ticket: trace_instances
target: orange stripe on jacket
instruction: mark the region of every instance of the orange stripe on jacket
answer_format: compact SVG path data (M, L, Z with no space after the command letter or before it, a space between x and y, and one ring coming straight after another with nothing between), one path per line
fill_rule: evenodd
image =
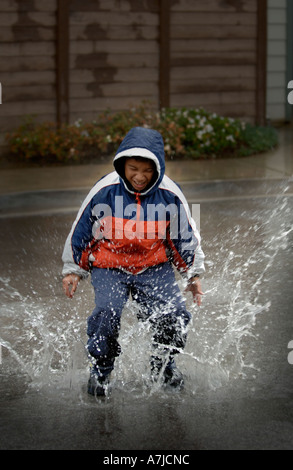
M142 221L135 219L125 219L108 216L101 220L99 225L96 230L94 239L90 246L84 251L81 259L80 266L86 268L90 260L93 266L103 268L120 268L136 274L148 267L162 263L168 260L166 253L166 240L169 221Z

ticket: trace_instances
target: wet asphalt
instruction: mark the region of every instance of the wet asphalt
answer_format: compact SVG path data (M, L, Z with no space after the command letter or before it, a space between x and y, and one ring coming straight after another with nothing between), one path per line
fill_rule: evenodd
M177 361L185 376L185 389L180 393L160 388L153 389L148 383L147 360L147 336L136 322L131 305L126 309L120 337L123 353L117 363L110 396L98 401L86 394L87 360L84 352L86 319L93 306L93 295L90 281L85 281L72 302L65 298L61 288L61 253L66 236L87 190L41 191L4 194L0 199L1 270L0 275L1 322L0 407L0 449L53 449L115 451L122 450L175 451L255 449L288 450L293 448L293 367L291 363L289 342L293 340L293 244L293 183L290 179L244 180L237 181L185 182L181 186L190 204L199 203L202 242L206 257L206 273L202 282L205 295L201 309L190 306L193 318L186 350Z

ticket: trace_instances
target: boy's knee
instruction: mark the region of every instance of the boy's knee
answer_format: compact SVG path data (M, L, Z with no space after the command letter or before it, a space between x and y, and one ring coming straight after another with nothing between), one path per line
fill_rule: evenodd
M153 338L155 343L165 345L174 348L176 352L184 348L186 343L187 337L187 326L192 316L186 311L180 313L180 315L170 314L163 315L158 318L154 324L154 334Z
M110 359L119 355L121 351L120 346L117 340L118 338L120 326L120 315L110 308L101 310L96 308L93 313L88 319L87 333L89 338L88 341L88 351L93 357L98 358Z
M110 336L98 335L94 335L89 338L87 346L88 351L90 355L101 361L106 361L111 360L116 357L121 353L121 348L118 342L116 337Z

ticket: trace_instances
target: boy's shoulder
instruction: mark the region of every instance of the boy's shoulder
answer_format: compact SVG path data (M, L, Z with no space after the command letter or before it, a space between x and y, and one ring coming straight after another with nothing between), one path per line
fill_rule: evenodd
M116 185L120 183L118 174L114 171L112 172L107 174L101 177L93 186L89 192L86 198L87 203L88 202L94 198L99 194L103 193L103 190L107 190L107 188L111 188L111 186Z
M173 193L179 197L181 197L181 195L183 195L182 191L178 183L176 182L166 175L165 174L159 186L159 189L161 189L173 192Z
M109 173L104 175L98 180L96 182L93 187L94 188L105 185L110 184L115 184L119 179L119 177L116 171L113 171Z
M103 176L95 183L91 189L89 194L93 195L98 192L102 189L108 187L106 186L116 185L120 183L119 175L118 175L116 171L107 174Z

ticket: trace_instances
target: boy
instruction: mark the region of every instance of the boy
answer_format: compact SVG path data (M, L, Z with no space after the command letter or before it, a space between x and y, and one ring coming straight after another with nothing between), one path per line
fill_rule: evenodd
M90 270L94 289L96 306L88 321L88 351L93 363L88 384L88 392L93 395L104 395L115 360L120 352L118 338L122 311L131 292L133 300L139 304L139 319L150 322L153 333L153 354L150 361L153 381L163 377L164 382L174 387L183 387L183 377L175 366L174 355L184 348L186 341L186 329L191 317L175 279L172 263L187 280L187 290L191 291L196 302L200 306L202 293L199 277L204 270L204 256L200 244L200 237L189 211L185 198L178 186L164 174L165 170L164 144L161 135L154 130L137 127L130 130L122 142L114 158L114 171L97 182L84 201L65 244L63 255L63 288L69 299L73 296L80 279L87 277Z

